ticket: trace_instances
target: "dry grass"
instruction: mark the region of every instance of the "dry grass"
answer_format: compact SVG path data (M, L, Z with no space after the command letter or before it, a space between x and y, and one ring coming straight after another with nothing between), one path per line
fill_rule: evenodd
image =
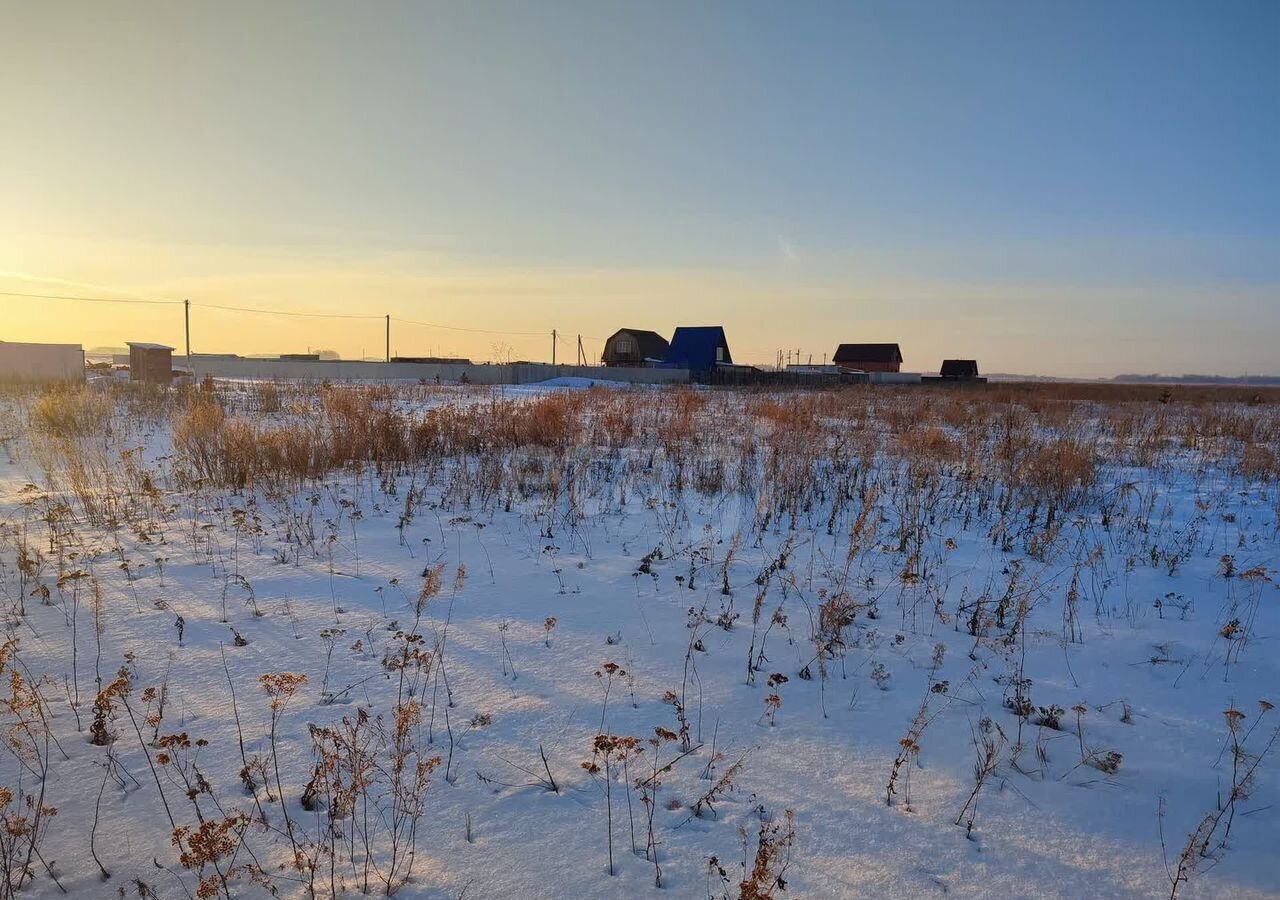
M1096 386L1049 385L959 392L936 389L852 389L781 396L724 391L589 391L510 400L478 391L436 395L428 409L417 409L389 387L325 387L286 395L258 388L243 403L282 410L270 415L238 416L229 412L234 399L207 392L192 392L175 411L174 442L193 477L236 488L258 481L300 483L336 470L370 467L383 474L402 472L409 466L478 457L504 460L502 467L527 472L564 468L579 453L624 449L653 454L676 467L677 483L703 489L767 489L801 503L817 488L817 475L847 473L881 453L915 470L960 473L968 480L990 478L1033 503L1052 503L1067 510L1081 504L1097 482L1102 461L1156 467L1176 453L1198 453L1205 463L1227 465L1248 480L1274 479L1279 464L1272 446L1280 435L1276 407L1262 403L1161 402L1148 391L1114 387L1112 400ZM41 427L53 433L77 433L101 423L100 398L48 396L39 402Z
M614 776L620 764L634 852L631 788L640 792L648 823L643 852L661 883L654 818L660 779L702 748L704 711L690 674L714 633L746 618L730 586L755 584L746 680L766 672L768 724L786 727L777 710L815 679L825 716L828 679L863 678L886 690L894 676L862 621L891 617L899 641L944 625L1006 662L1007 710L1019 720L1007 743L999 727L974 739L978 757L973 790L955 821L974 827L973 806L997 766L1016 769L1034 709L1045 728L1061 728L1061 698L1030 678L1025 669L1029 611L1050 596L1034 567L1015 559L971 594L947 597L946 558L966 536L1074 573L1063 611L1063 641L1076 641L1082 590L1097 582L1103 554L1071 533L1091 516L1135 565L1172 566L1203 547L1202 523L1175 530L1162 519L1152 493L1128 489L1133 465L1153 484L1205 483L1202 517L1227 522L1225 499L1258 487L1271 492L1280 473L1280 405L1266 397L1097 386L991 386L970 390L862 387L807 393L693 389L561 392L512 399L495 390L463 388L210 383L181 391L117 385L20 394L6 432L25 429L48 476L48 490L29 493L10 533L19 579L13 616L25 616L26 597L61 606L71 623L71 660L77 660L78 564L92 534L80 523L109 526L127 591L152 558L162 580L164 556L128 557L118 534L132 531L141 546L190 548L189 557L221 565L228 585L248 587L238 565L242 543L274 539L281 562L334 568L333 546L349 534L358 578L360 497L408 521L425 510L469 524L504 508L526 516L548 554L565 533L630 505L655 523L636 576L650 575L654 559L680 563L677 585L704 591L711 604L690 608L684 682L662 696L680 726L645 742L606 730L612 662L592 765L603 768L608 854L613 855ZM391 894L410 882L412 845L432 773L442 762L428 750L439 712L449 739L444 781L456 784L462 740L448 675L444 628L432 640L422 627L426 608L447 592L441 562L425 569L411 628L396 628L379 648L372 629L360 641L399 684L393 717L345 720L309 732L316 767L302 797L309 818L291 818L276 750L284 706L305 675L267 674L270 732L258 757L241 756L247 796L276 823L270 835L234 818L208 820L222 853L198 854L198 826L172 822L182 861L214 895L234 896L235 878L260 877L335 896L342 885L319 862L340 857L351 884ZM794 833L790 816L761 824L738 880L714 864L727 896L773 897L783 891ZM939 643L919 711L899 745L884 796L894 807L911 808L910 780L926 729L956 694L940 673L943 644ZM1221 629L1228 664L1242 652L1267 571L1222 557L1234 598ZM96 692L90 744L110 749L133 710L125 674ZM694 532L682 508L713 505L730 493L746 499L728 542ZM230 866L236 850L253 842L290 846L288 874ZM802 642L808 626L814 656L793 676L766 667L765 642ZM0 847L0 863L23 873L44 826L36 821L30 840ZM174 452L156 461L131 441L150 428L170 429ZM1235 808L1222 805L1192 848L1224 844ZM1120 755L1088 751L1076 706L1081 763L1113 775ZM742 768L739 759L691 807L691 818L710 808ZM14 691L6 715L34 724L43 699ZM183 735L170 735L162 765L165 775L184 780ZM765 566L745 574L734 556L763 546L773 540ZM73 664L66 703L79 720L83 679ZM367 832L346 817L359 805L388 826ZM504 624L497 630L503 676L516 671ZM329 633L320 695L329 698L329 665L341 629ZM799 612L804 584L816 586L817 618ZM643 748L653 777L633 782L628 771ZM288 516L260 515L259 501L283 499ZM866 674L845 671L852 650L866 651ZM1238 771L1232 797L1245 797L1251 767ZM546 617L540 639L549 650L556 617ZM355 492L347 494L333 476L353 473ZM1255 752L1244 734L1236 747L1238 761ZM546 785L559 789L540 745ZM18 814L0 793L0 819ZM426 714L427 745L416 739Z
M107 393L93 390L85 386L64 387L58 386L39 395L31 407L30 416L31 425L37 431L59 439L77 439L99 434L108 427L113 409L112 397Z

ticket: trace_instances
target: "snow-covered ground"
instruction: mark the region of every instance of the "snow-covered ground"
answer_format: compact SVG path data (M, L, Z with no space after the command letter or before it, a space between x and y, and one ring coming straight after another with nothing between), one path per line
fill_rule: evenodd
M1277 483L1235 467L1241 448L1204 432L1213 414L1249 419L1256 434L1275 435L1275 405L1222 404L1221 410L1027 402L1018 426L1032 440L1084 440L1098 464L1096 481L1061 480L1050 456L1035 477L1003 472L1000 408L949 419L947 395L859 392L794 420L799 394L771 402L728 392L653 391L559 392L551 384L530 390L386 389L370 405L419 422L450 413L493 418L494 441L464 454L417 450L411 462L337 469L299 484L254 475L239 489L200 474L197 443L174 444L186 400L151 409L121 396L112 419L60 438L36 423L32 397L7 400L0 422L0 596L6 612L4 727L11 747L0 760L11 823L29 794L58 813L41 817L36 854L22 832L4 843L12 881L30 859L23 895L189 897L202 881L210 896L304 896L309 859L317 895L368 892L409 897L1169 897L1247 897L1280 897L1280 780L1267 750L1279 718L1258 701L1280 699ZM367 792L335 817L325 791L303 803L318 757L340 783L348 769L316 753L329 727L368 750ZM570 395L571 444L512 447L500 439L508 407ZM313 421L314 396L251 402L240 385L225 392L228 414L266 429ZM413 789L392 798L397 759L430 778L407 858ZM640 739L627 761L592 749L599 734ZM1179 878L1179 858L1198 826L1208 839ZM975 759L984 740L994 756L975 796ZM211 848L203 869L191 834L204 821ZM305 674L305 684L262 683L272 673ZM1159 448L1138 456L1161 416ZM651 849L645 797L654 797Z

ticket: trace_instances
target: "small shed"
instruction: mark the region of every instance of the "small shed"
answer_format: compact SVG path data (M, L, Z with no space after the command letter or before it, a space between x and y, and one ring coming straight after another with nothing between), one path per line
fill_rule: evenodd
M602 355L603 365L612 366L642 367L666 361L669 345L668 341L656 332L648 330L625 328L617 331L606 341Z
M713 370L719 367L733 364L723 326L705 326L689 327L677 327L669 346L666 362L668 366L688 369L695 380L705 380Z
M130 380L150 383L169 384L172 378L172 357L173 347L156 343L138 342L128 342L129 354Z
M832 361L843 368L871 372L900 372L903 359L899 345L895 343L842 343L837 348Z
M943 379L950 380L971 381L979 378L979 370L976 360L970 359L947 359L942 362L940 374Z

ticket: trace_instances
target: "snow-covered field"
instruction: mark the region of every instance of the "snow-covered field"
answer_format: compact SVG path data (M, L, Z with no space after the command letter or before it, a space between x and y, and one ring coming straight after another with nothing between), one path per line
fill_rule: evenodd
M371 894L437 898L772 897L1280 897L1280 782L1272 753L1279 703L1280 407L1275 400L1082 399L1059 387L970 391L876 389L768 396L726 391L293 387L239 383L167 396L108 385L69 395L12 394L0 401L0 593L5 618L0 897L287 897Z

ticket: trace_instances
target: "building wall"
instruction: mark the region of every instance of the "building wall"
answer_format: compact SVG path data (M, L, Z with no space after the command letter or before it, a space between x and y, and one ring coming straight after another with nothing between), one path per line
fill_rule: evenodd
M904 373L903 372L875 372L869 373L869 380L871 384L919 384L923 381L920 373Z
M58 381L83 381L85 377L84 353L80 344L45 344L8 342L0 341L0 380L37 382Z
M689 370L666 368L630 368L540 364L536 363L500 365L403 363L334 360L306 361L267 359L204 358L195 354L190 363L196 377L247 378L312 381L419 381L432 382L438 377L443 382L459 382L465 374L469 383L481 385L535 383L558 377L577 377L642 384L689 383ZM178 365L182 366L186 359L179 356Z
M901 367L900 363L894 362L872 361L845 360L838 364L844 368L857 369L868 372L899 372Z
M628 332L621 332L611 337L606 343L602 356L606 366L613 366L640 365L639 342ZM618 344L622 342L629 342L630 350L626 353L619 353Z
M984 377L964 378L958 378L944 377L937 375L921 375L921 382L925 384L929 384L962 387L972 385L979 385L988 383L988 379Z
M726 340L708 340L698 335L679 342L673 341L666 357L671 363L680 365L705 376L718 365L726 364L732 365L732 357Z
M168 384L172 378L172 352L168 350L162 350L139 348L131 348L130 355L130 379L134 381L143 381L153 383Z
M802 374L811 374L839 375L847 371L841 367L833 364L821 365L817 364L789 364L786 368L786 372Z

